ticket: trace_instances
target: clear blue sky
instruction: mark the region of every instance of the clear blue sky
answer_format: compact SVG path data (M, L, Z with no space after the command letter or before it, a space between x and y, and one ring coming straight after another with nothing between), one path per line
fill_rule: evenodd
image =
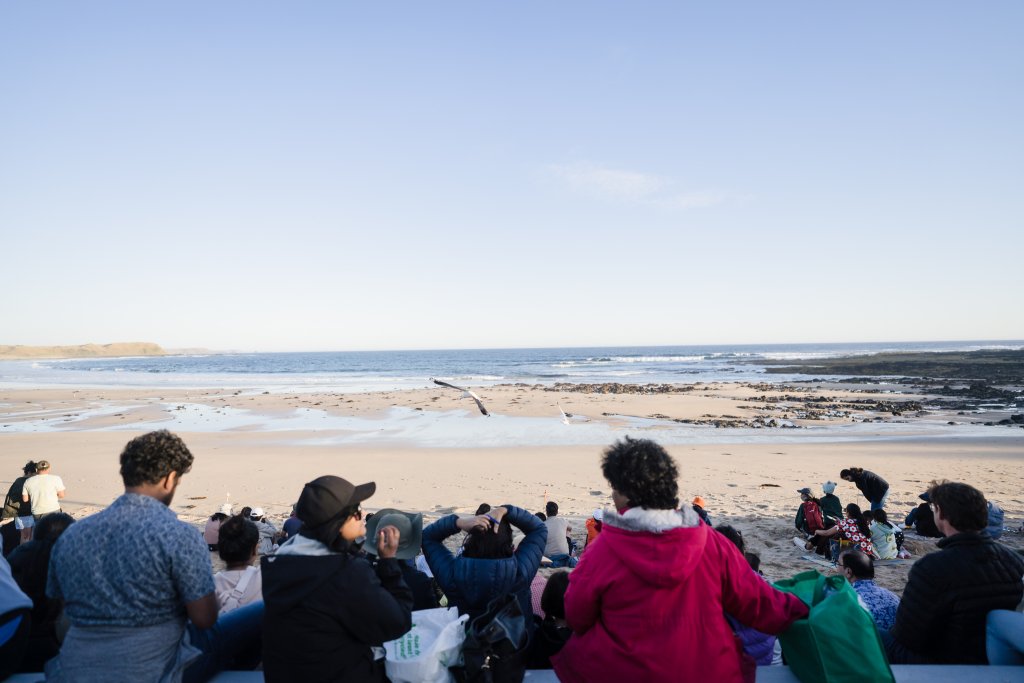
M248 2L11 2L0 4L0 343L57 344L142 340L175 347L287 350L1024 338L1024 40L1024 2L911 2L899 3L372 3Z

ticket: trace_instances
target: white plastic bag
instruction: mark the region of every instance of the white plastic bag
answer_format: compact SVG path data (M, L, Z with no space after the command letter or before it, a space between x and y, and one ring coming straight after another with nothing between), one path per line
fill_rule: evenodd
M465 625L469 615L459 616L457 608L436 608L426 610L412 611L412 629L398 639L384 643L386 653L385 662L387 676L394 683L449 683L453 680L447 668L458 663L465 635Z

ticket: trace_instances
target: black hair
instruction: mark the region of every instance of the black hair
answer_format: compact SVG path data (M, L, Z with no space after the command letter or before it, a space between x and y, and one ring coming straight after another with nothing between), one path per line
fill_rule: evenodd
M875 521L885 526L892 528L893 526L888 520L887 512L883 509L876 509L878 510L871 511L872 517Z
M569 585L569 572L565 570L558 570L549 576L541 597L541 609L549 619L551 617L565 619L564 596Z
M730 525L720 525L715 527L715 531L723 535L739 549L741 553L745 552L745 543L741 532L732 526Z
M463 546L463 557L482 559L504 559L514 556L514 548L512 540L512 532L509 517L506 515L501 518L496 534L493 530L493 526L489 525L483 528L477 526L469 532Z
M558 505L555 501L550 501L546 503L545 510L548 517L553 517L557 516L559 509Z
M35 474L37 470L36 463L33 461L28 461L23 468L23 475Z
M539 512L539 511L535 513L535 516L539 518L542 521L546 521L547 517L545 513L543 512Z
M605 478L618 493L628 498L630 506L651 509L678 509L678 470L674 461L660 445L647 439L633 439L627 436L606 449L602 457L602 472Z
M744 556L748 563L751 568L755 571L760 572L761 559L759 555L755 553L749 552L744 552Z
M250 559L259 541L259 532L254 522L239 515L230 518L221 525L219 530L218 551L221 559L225 562L231 564L244 562Z
M856 579L874 579L875 573L872 557L858 550L849 550L843 552L840 556L839 561L841 566L850 569Z
M247 519L249 519L251 515L252 507L246 506L240 510L239 515Z
M846 511L849 518L855 521L862 534L866 536L870 537L870 530L866 519L860 507L857 504L851 503L846 506Z
M478 507L475 513L477 516L484 515L490 512L492 508L488 503L481 503Z
M928 491L930 502L940 509L941 515L952 527L961 532L976 532L985 529L988 524L988 509L987 502L981 491L967 484L954 482L942 481L933 483Z
M36 523L33 535L33 539L43 541L55 542L75 520L70 514L61 512L45 515Z
M864 469L859 467L850 467L852 468L843 469L840 473L840 477L844 479L848 476L852 478L855 481L859 480L864 473Z
M166 430L160 430L144 434L129 441L120 455L120 471L125 487L132 487L158 483L172 472L176 472L179 477L189 472L193 462L193 456L180 437Z
M218 511L212 515L209 519L212 521L219 521L223 522L223 521L228 519L230 517L226 514Z

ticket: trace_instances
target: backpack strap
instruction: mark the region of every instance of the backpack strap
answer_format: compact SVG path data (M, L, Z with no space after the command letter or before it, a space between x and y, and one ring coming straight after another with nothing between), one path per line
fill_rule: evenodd
M225 600L221 613L234 609L240 606L240 602L251 580L259 569L253 566L248 566L240 578Z

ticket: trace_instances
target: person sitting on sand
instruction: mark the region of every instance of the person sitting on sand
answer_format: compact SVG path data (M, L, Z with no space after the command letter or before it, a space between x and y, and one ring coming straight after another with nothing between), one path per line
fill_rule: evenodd
M259 531L255 523L240 516L228 518L219 528L219 556L226 565L226 569L214 575L219 611L221 615L243 606L262 600L262 578L259 566L252 563L259 557L257 550L260 538Z
M824 495L818 500L824 516L825 528L829 528L843 518L843 508L839 497L834 494L837 484L831 481L828 481L821 485Z
M552 561L550 567L574 567L577 560L571 556L571 547L568 535L572 528L564 517L559 516L559 507L557 503L549 500L546 504L546 519L544 523L547 529L547 540L543 555Z
M399 530L400 543L395 554L405 582L412 592L414 611L439 607L439 603L432 577L417 569L416 560L422 543L423 517L421 513L408 513L386 507L378 511L366 524L367 538L376 538L378 530L392 525ZM377 553L376 549L372 544L364 549L371 558L371 562L375 562Z
M535 630L526 654L526 668L531 669L552 669L550 657L559 652L571 636L572 631L565 619L564 595L569 585L569 570L560 570L552 573L546 582L541 598L541 605L544 617L534 616Z
M266 681L386 681L383 643L397 638L411 629L412 593L404 581L396 555L401 540L399 530L393 526L379 527L373 540L379 559L375 567L358 551L367 531L360 503L373 495L376 485L372 482L356 486L339 477L327 475L306 483L295 509L303 525L299 534L280 546L275 555L262 557L263 589L266 612L264 623L264 673Z
M870 503L870 509L874 510L884 508L889 494L889 484L877 474L858 467L852 467L841 471L840 476L843 480L854 483Z
M865 553L874 556L874 549L870 537L870 528L858 505L851 503L846 506L846 518L838 522L836 526L829 529L815 531L814 535L832 539L832 551L829 555L833 561L837 561L839 552L843 547L848 545Z
M849 550L841 553L837 564L841 572L861 598L879 629L891 629L894 624L900 600L894 593L874 583L875 572L873 558L857 550Z
M899 550L896 540L897 529L888 520L886 510L879 510L864 512L865 518L869 520L869 528L872 542L877 558L881 560L891 560L897 557Z
M220 510L212 515L207 521L204 528L203 536L208 548L212 552L216 552L218 548L219 531L221 524L231 516L231 506L228 502L221 506Z
M933 512L931 511L929 492L924 492L918 496L923 502L910 512L905 519L904 526L908 528L913 527L917 535L925 537L941 538L942 534L936 525Z
M529 615L532 611L529 588L540 564L548 533L546 525L527 511L512 505L503 505L482 516L461 516L453 514L443 517L423 530L423 550L434 577L447 597L449 605L457 607L460 614L468 614L471 620L486 611L488 603L497 596L516 594L524 614ZM460 531L468 532L462 554L457 557L444 545L444 540ZM512 525L526 534L517 547L513 548Z
M727 615L730 625L743 644L744 651L758 666L781 665L782 661L781 647L777 647L777 640L776 636L764 633L754 628L742 624L734 618ZM747 560L750 567L761 579L768 581L758 570L760 559L756 554L747 552L744 539L741 532L730 525L720 525L714 529L724 536L737 547Z
M704 499L700 496L696 496L692 501L692 508L698 515L703 522L709 526L713 526L711 519L706 510L706 504Z
M291 507L291 512L289 518L282 524L282 532L284 540L290 539L298 533L302 525L295 512L296 507L293 503Z
M258 552L260 556L272 554L276 550L277 546L276 541L278 537L278 532L276 528L267 521L264 511L261 507L257 507L250 511L249 518L255 525L259 533L259 539Z
M587 537L584 546L584 551L588 548L593 541L595 541L600 534L602 528L603 510L599 508L595 509L591 517L587 519L585 524L587 532Z
M797 491L801 499L801 504L798 508L793 525L806 536L813 535L815 531L826 528L824 521L824 514L818 499L813 496L810 488L805 487Z
M9 556L11 571L20 588L32 599L31 628L25 655L18 671L29 673L43 670L45 662L58 654L60 647L57 631L57 623L63 608L62 601L48 598L46 594L50 558L54 544L75 520L71 515L64 513L55 513L42 518L34 528L34 539L18 546Z
M574 635L551 661L558 679L564 683L595 681L743 680L741 653L724 614L731 614L741 623L775 635L809 613L807 607L798 597L776 590L752 571L740 551L726 538L703 523L689 505L679 508L677 466L667 452L653 441L625 438L604 451L601 470L611 486L615 510L605 510L601 537L570 574L564 612Z

